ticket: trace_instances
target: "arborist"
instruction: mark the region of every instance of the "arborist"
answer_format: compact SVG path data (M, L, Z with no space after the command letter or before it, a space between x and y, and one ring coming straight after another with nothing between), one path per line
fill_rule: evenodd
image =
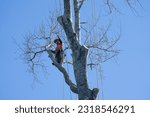
M54 40L54 42L56 45L56 47L54 51L52 49L51 52L55 54L55 58L58 64L59 63L61 66L62 64L64 59L64 55L63 44L62 40L59 38L59 35L58 38ZM53 65L55 64L53 63L52 63Z

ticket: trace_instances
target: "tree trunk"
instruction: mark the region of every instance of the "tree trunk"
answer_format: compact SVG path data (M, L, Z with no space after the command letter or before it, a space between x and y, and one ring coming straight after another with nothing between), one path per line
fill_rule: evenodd
M79 39L79 21L80 21L78 16L74 19L77 20L75 24L76 30L74 30L73 25L71 18L71 8L72 10L71 4L71 0L64 0L64 15L58 17L58 21L63 28L65 32L70 46L72 51L73 65L74 73L77 86L78 92L78 98L81 100L92 100L96 99L97 95L99 91L97 88L95 88L92 90L90 90L88 85L87 78L87 64L88 48L80 44ZM75 15L79 16L79 13ZM79 8L78 11L76 11L74 12L79 12ZM74 1L78 2L77 0ZM77 2L76 5L78 4ZM75 8L73 9L75 10Z

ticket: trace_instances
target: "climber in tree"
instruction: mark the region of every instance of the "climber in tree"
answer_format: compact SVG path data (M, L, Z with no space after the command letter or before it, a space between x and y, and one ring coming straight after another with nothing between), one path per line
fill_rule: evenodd
M57 62L61 65L62 65L64 57L63 43L62 42L60 38L59 39L59 35L58 38L54 40L54 43L57 45L54 51L52 49L51 52L55 54L55 58ZM52 63L53 65L55 64L53 63Z

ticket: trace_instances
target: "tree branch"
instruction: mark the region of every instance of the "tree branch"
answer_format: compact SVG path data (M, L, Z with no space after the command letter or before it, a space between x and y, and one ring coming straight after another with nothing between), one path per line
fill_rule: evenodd
M31 61L35 58L37 54L42 53L47 50L44 50L46 49L40 51L34 52L33 51L33 56L28 60Z
M64 14L65 14L67 18L71 20L71 0L64 0Z
M49 50L47 50L47 54L48 52L49 57L57 68L61 73L62 71L62 73L64 76L65 81L69 86L72 92L77 93L78 95L78 90L76 85L71 81L67 72L64 67L57 63L51 51Z
M74 26L76 34L77 34L78 40L80 43L80 18L79 5L79 1L78 0L74 0L74 10L75 18L74 16L75 20L75 26ZM82 4L83 4L83 3L82 2Z
M79 47L80 46L78 41L76 37L77 36L75 32L74 31L71 20L66 17L66 15L62 15L64 16L59 16L57 19L60 24L63 28L66 34L70 47L73 52L76 51L77 47L78 49Z
M86 0L81 0L80 3L78 10L80 10L83 4Z

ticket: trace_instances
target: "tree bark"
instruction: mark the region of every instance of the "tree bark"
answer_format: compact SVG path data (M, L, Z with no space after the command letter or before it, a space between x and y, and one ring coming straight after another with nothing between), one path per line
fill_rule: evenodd
M72 51L73 65L74 72L75 78L77 84L78 96L79 100L92 100L96 99L97 95L99 91L99 89L95 88L92 90L90 90L88 85L87 78L87 64L88 48L80 44L78 38L79 40L79 32L77 31L81 31L77 28L78 29L74 30L73 25L71 18L72 7L71 6L71 0L64 0L64 15L58 17L58 21L63 28L65 32L70 46ZM79 27L79 22L76 22L75 26ZM77 18L78 19L79 19L78 15ZM76 0L74 1L78 2Z
M78 39L79 43L80 41L80 32L81 34L80 29L80 15L79 8L79 4L78 0L74 0L74 7L75 21L75 31L77 35Z
M58 63L56 61L54 57L52 52L50 51L52 50L47 50L47 52L50 58L53 62L56 67L57 67L60 72L62 72L62 73L64 76L65 81L69 86L71 91L77 94L78 94L78 90L76 85L71 81L69 76L67 72L63 66L62 66Z

